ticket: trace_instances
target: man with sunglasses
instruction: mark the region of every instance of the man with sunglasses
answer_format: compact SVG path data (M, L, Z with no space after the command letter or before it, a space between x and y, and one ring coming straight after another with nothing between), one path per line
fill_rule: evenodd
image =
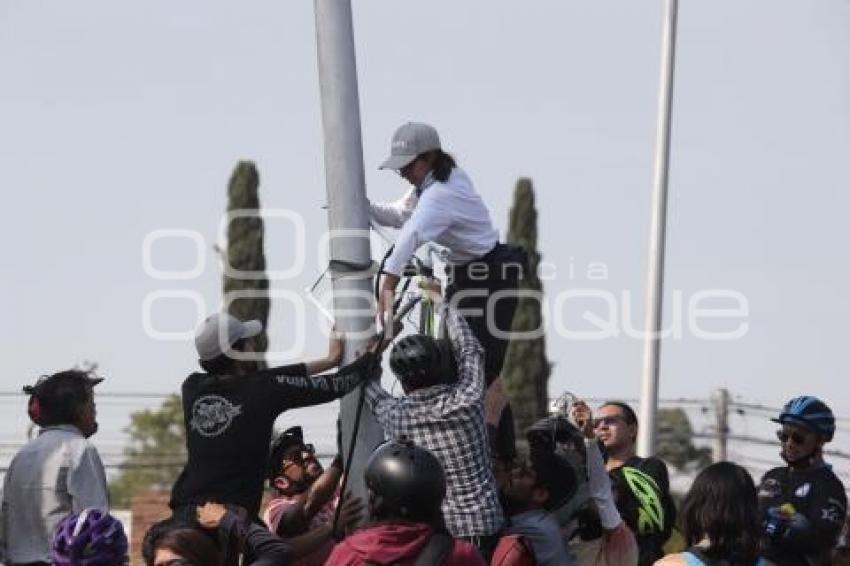
M324 564L334 546L333 526L334 515L339 498L338 488L343 471L342 457L338 454L326 471L316 457L313 445L304 443L301 426L295 426L286 430L277 437L271 447L268 471L269 484L275 495L269 502L263 514L263 521L272 532L287 540L297 537L303 547L307 547L307 553L295 563L300 566L318 566ZM349 499L342 503L340 514L340 527L345 528L359 521L361 504L359 499Z
M583 423L592 427L606 454L606 467L611 478L616 505L623 519L635 535L638 544L640 565L651 564L663 556L663 545L670 538L675 520L675 506L669 492L669 479L666 464L657 457L639 458L636 453L636 442L638 431L637 416L629 405L620 401L611 401L603 404L592 419L588 409L577 413L577 421L581 416Z
M844 486L823 459L823 445L832 440L835 429L835 419L831 410L823 401L811 396L802 396L793 399L786 404L778 418L770 419L783 427L776 433L781 445L781 456L787 465L769 470L762 479L758 494L765 538L765 557L779 566L829 564L832 551L836 544L846 517L847 501Z

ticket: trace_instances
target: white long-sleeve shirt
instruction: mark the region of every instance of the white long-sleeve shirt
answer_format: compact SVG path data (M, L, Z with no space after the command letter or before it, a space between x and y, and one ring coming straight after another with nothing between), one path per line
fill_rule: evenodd
M379 224L401 228L393 252L384 265L385 272L400 275L413 253L425 242L433 242L450 249L449 262L454 263L465 263L479 258L492 250L498 242L499 236L491 221L488 209L465 172L456 166L445 183L428 178L424 183L418 198L414 188L396 202L370 204L371 215Z
M598 442L594 439L585 439L586 448L589 495L596 504L599 514L600 521L604 529L611 530L617 527L623 521L616 507L612 490L610 478L605 466Z
M38 436L20 449L13 459L5 476L0 521L1 525L0 556L10 563L48 562L53 530L60 520L70 513L93 507L107 512L109 505L106 477L102 462L96 449L77 428L71 425L58 425L43 428Z

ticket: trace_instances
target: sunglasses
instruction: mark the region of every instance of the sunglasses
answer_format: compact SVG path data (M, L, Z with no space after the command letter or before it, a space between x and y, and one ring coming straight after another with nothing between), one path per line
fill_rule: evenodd
M792 432L788 433L783 430L780 430L776 432L777 437L782 444L786 444L789 440L798 445L804 444L806 441L806 436L803 435L797 432Z
M625 422L624 418L620 416L612 415L614 416L608 416L596 418L592 420L592 425L594 429L598 428L602 425L611 426L616 424L619 422Z

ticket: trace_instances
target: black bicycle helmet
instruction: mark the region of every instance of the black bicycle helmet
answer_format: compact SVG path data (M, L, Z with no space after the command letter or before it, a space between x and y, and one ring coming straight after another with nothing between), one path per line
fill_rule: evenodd
M281 462L284 452L289 448L293 446L304 446L302 426L294 426L287 429L274 439L270 447L267 468L267 478L271 484L280 474Z
M587 451L583 434L566 417L555 415L538 420L525 431L529 447L529 455L541 481L547 488L550 493L550 499L546 504L560 525L565 525L574 518L577 511L584 505L588 495L587 489L583 486L587 481Z
M430 336L422 334L415 334L403 337L393 347L390 358L390 368L401 382L405 391L411 391L443 382L441 374L441 352L436 340Z
M827 442L832 440L835 429L835 418L830 408L822 401L816 397L810 396L801 396L790 400L783 408L778 418L770 419L774 422L782 424L798 424L815 431L821 434Z
M368 460L365 473L365 484L374 497L373 506L381 515L413 519L424 519L432 517L438 512L446 493L446 480L442 465L431 452L403 437L399 440L386 442L375 450Z

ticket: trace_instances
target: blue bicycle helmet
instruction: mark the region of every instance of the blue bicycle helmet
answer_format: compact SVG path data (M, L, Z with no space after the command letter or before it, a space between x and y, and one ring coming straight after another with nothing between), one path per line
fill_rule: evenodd
M789 401L783 408L778 418L770 419L774 422L782 424L795 424L804 426L821 434L827 442L832 440L835 429L835 418L832 411L824 402L813 396L800 396Z

